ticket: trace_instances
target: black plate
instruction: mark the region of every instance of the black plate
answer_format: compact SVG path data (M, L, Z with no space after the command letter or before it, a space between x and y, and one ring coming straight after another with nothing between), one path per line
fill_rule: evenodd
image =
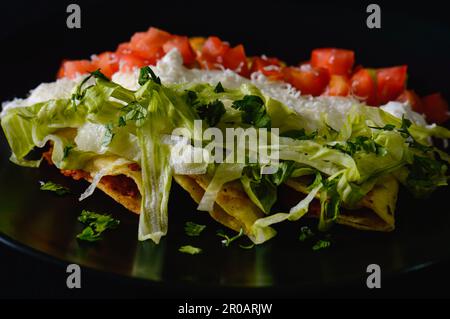
M450 256L450 216L446 207L447 189L442 189L426 201L416 201L403 191L399 195L396 231L388 234L357 231L342 227L335 227L332 232L332 248L314 253L311 249L312 243L298 242L299 228L308 221L281 226L279 236L267 243L250 250L244 250L237 245L227 248L222 247L216 231L222 228L203 213L196 212L196 206L187 194L174 184L171 195L169 235L159 245L137 241L137 216L125 210L99 191L79 204L77 197L87 186L87 182L76 182L61 175L54 168L33 169L18 167L8 161L9 152L4 137L0 136L0 223L1 241L17 248L112 273L166 284L179 283L213 286L260 287L294 285L302 287L311 286L321 287L326 285L365 280L367 264L379 264L384 274L396 274L426 266ZM251 53L266 53L282 57L292 63L307 58L310 48L321 46L340 46L355 49L358 61L367 65L379 66L406 63L410 66L410 84L424 94L438 89L448 96L447 72L450 68L448 43L441 39L450 36L449 27L437 19L413 16L419 12L404 14L396 7L383 8L383 30L368 30L365 26L365 7L346 7L329 5L305 6L298 7L290 4L271 4L273 12L285 12L283 16L275 15L269 23L261 23L262 8L245 7L239 16L243 23L230 27L230 15L236 15L236 9L226 8L217 16L212 17L209 10L185 6L167 16L171 8L136 9L143 4L132 3L120 11L94 3L81 5L85 18L82 30L65 30L65 7L60 5L43 12L38 20L17 28L5 40L9 49L3 71L13 79L6 84L2 100L23 95L40 81L51 81L61 58L82 58L92 53L114 48L115 44L128 38L134 31L144 29L151 24L182 34L217 34L235 43L244 42ZM76 220L82 208L111 214L122 221L119 228L106 234L103 241L91 245L78 242L75 237L83 227ZM70 187L75 195L60 197L39 190L39 180L51 180ZM184 235L183 224L189 220L208 225L205 233L199 238L191 238ZM203 248L204 254L191 256L179 253L178 248L186 243ZM24 39L28 39L27 45L34 48L35 59L29 59L29 51L25 51ZM317 23L317 15L302 14L298 20L299 12L321 12L321 22ZM128 22L118 25L110 22L121 18ZM130 10L124 19L123 10Z

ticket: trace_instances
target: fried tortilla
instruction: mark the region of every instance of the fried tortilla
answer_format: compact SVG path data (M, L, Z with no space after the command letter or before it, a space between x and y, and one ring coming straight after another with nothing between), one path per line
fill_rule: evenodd
M395 222L394 213L396 205L399 186L397 180L391 176L385 176L379 180L372 190L361 200L357 208L351 209L343 207L336 221L337 223L363 230L368 230L388 232L395 230ZM303 179L297 178L286 181L287 185L298 192L304 194L308 194L308 185ZM319 217L320 211L320 204L317 211L317 205L311 205L309 212L307 216L315 217ZM316 197L319 198L320 194Z

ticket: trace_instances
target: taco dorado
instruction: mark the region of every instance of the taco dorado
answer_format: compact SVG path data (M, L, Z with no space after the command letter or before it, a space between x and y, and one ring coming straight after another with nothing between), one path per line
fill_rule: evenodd
M83 179L91 183L79 200L89 197L97 187L131 211L140 215L139 239L158 242L167 232L167 206L172 179L182 186L199 205L199 210L207 211L215 220L236 231L242 230L257 245L275 236L274 225L284 221L295 221L305 217L319 218L319 229L324 230L337 223L364 230L391 231L395 228L395 212L399 183L405 185L414 195L424 197L440 186L447 185L448 155L431 145L430 137L445 139L450 137L450 131L440 126L427 124L425 117L431 122L441 123L449 119L445 104L438 93L421 99L405 88L406 66L381 69L353 69L354 55L352 51L337 49L319 49L313 51L310 61L298 67L290 67L276 58L247 57L242 45L232 47L216 37L190 39L151 28L146 32L136 33L129 42L121 44L116 51L93 56L91 60L65 61L59 70L57 82L40 84L26 99L17 99L3 104L1 123L12 151L11 160L19 165L38 167L42 160L28 160L27 155L35 148L44 149L43 157L64 174L78 180ZM201 121L203 127L216 128L223 132L230 128L263 129L279 143L268 148L278 155L273 174L263 174L267 162L221 163L206 160L212 156L204 144L197 145L193 134L183 147L181 157L200 152L205 160L193 163L174 158L173 144L166 142L175 129L181 128L193 133L195 121ZM289 187L294 191L296 200L286 212L274 212L272 207L278 201L278 187ZM254 146L244 145L247 152ZM426 114L422 115L412 110L420 110Z

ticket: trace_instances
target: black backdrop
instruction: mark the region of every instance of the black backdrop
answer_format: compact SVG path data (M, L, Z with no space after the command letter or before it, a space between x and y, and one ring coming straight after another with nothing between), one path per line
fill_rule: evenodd
M146 29L151 25L179 34L196 35L217 35L233 44L244 43L248 54L263 54L276 56L293 64L308 58L310 50L316 47L335 46L356 50L357 63L372 67L409 64L409 86L424 95L438 90L450 99L450 86L447 78L450 70L450 19L443 3L432 1L421 2L417 4L406 2L387 3L376 1L381 5L382 25L381 30L369 30L365 23L367 2L343 3L315 1L303 3L291 1L253 2L216 0L204 2L184 1L136 1L128 0L123 2L105 1L70 1L80 4L82 15L82 28L70 30L65 26L67 1L2 1L0 5L0 29L2 44L0 64L2 72L0 91L0 101L25 95L28 90L43 81L52 81L62 58L87 58L93 53L115 49L117 43L127 40L133 32ZM85 287L80 291L69 291L65 286L65 267L19 254L0 246L0 296L47 297L94 296L145 296L150 288L142 284L114 280L106 275L88 272ZM446 271L450 263L446 263L390 280L380 291L374 292L350 286L319 293L313 296L450 296L446 289L450 281ZM161 291L160 296L174 296L182 297L187 293L205 297L205 292L193 291ZM218 297L228 292L214 292ZM271 292L282 297L282 292Z

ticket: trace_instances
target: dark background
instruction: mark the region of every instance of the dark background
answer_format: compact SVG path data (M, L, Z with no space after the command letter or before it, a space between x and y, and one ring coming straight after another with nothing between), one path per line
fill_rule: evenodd
M66 24L66 1L16 1L0 3L0 27L2 46L0 63L3 75L0 92L2 101L26 94L27 90L44 81L53 81L61 59L89 58L90 54L114 49L118 43L128 40L133 32L147 29L151 25L176 33L190 35L217 35L233 44L244 43L248 55L264 54L278 57L292 64L308 59L310 50L317 47L336 46L355 50L357 63L375 67L405 64L409 66L408 85L422 95L438 91L450 98L448 79L450 68L450 19L443 3L431 1L417 3L407 2L386 3L380 1L382 16L382 28L371 30L366 27L366 7L369 2L341 3L314 1L304 3L283 1L263 2L223 1L194 2L154 1L72 1L81 5L82 29L68 30ZM131 281L88 270L83 270L83 289L76 291L67 290L65 283L65 264L40 259L0 246L0 297L139 297L236 296L240 292L226 290L209 292L194 289L158 290L144 283ZM437 265L383 281L382 289L370 292L363 283L330 288L325 291L302 292L300 296L319 297L449 297L449 261ZM293 291L261 291L252 292L251 297L293 297Z

